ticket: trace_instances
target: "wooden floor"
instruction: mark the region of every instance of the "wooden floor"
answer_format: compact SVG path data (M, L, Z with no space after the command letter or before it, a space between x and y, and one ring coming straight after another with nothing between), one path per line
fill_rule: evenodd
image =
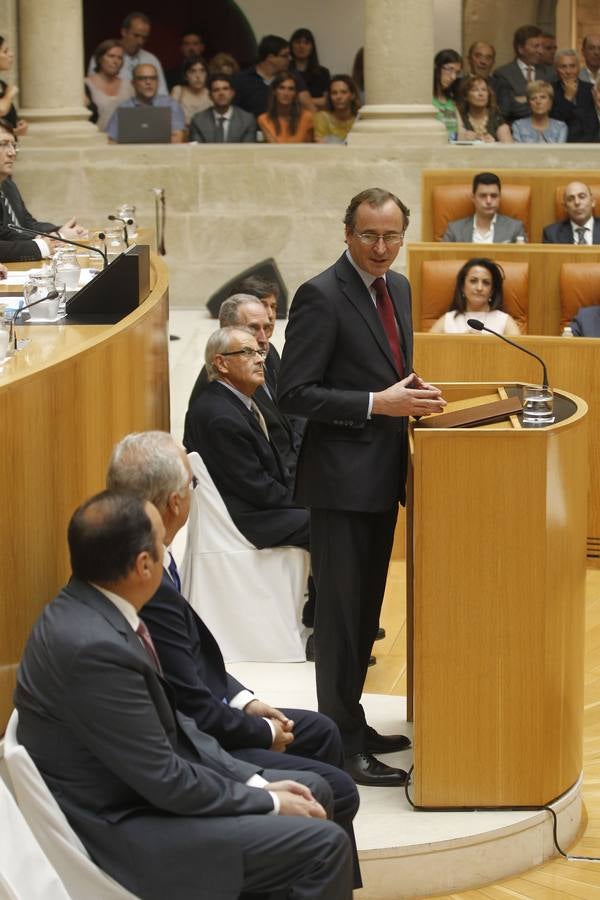
M600 569L588 569L586 589L586 622L584 720L584 776L583 795L588 820L581 838L574 847L564 849L574 854L600 857ZM483 898L506 900L510 898L533 898L537 900L565 900L569 898L584 898L588 900L600 900L600 863L569 862L559 857L549 863L502 882L475 890L445 896L460 900ZM403 562L392 562L384 602L382 624L386 630L386 638L376 644L377 665L369 671L365 690L370 693L406 694L405 609L397 600L404 595L405 566ZM357 892L357 900L369 900L367 892Z

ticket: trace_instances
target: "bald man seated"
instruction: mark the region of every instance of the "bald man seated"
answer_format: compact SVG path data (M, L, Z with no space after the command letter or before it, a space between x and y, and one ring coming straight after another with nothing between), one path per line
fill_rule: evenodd
M600 244L600 218L595 216L595 200L589 186L581 182L573 181L566 186L563 195L563 204L567 218L544 227L542 242L558 244L593 245Z

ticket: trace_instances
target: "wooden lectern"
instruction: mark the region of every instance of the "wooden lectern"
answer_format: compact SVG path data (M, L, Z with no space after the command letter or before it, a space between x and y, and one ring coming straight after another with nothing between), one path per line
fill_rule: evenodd
M412 428L407 538L409 710L414 709L414 802L420 808L443 808L542 805L561 795L578 780L582 766L583 666L587 478L587 405L574 395L555 391L555 423L541 428L525 428L516 414L503 422L470 428ZM441 386L451 409L485 402L517 393L519 385L454 384Z

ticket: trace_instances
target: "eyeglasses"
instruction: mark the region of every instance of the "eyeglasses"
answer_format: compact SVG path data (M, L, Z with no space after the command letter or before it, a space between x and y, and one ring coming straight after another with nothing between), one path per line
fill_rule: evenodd
M390 232L382 234L378 234L373 232L360 232L354 231L354 233L361 243L368 246L373 246L377 244L381 238L386 246L397 246L402 243L404 236L404 232Z
M19 146L13 141L5 140L0 142L0 148L3 150L8 151L9 149L16 154L18 154L20 150Z
M139 81L157 81L159 76L155 75L148 75L146 76L135 76L134 80Z
M248 347L244 347L238 350L220 353L221 356L242 356L246 358L252 358L257 356L264 360L267 355L267 351Z

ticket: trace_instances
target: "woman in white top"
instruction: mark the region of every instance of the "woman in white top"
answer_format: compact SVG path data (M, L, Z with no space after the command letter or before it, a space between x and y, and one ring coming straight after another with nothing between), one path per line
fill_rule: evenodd
M94 53L95 68L93 73L84 80L89 90L92 99L98 110L97 126L100 130L105 131L111 116L118 106L133 95L133 88L130 80L123 80L119 75L123 64L124 52L121 42L115 39L108 39L99 44Z
M502 311L504 273L500 266L486 258L474 258L465 263L457 274L455 290L450 310L437 320L431 330L432 333L459 333L484 334L488 332L477 332L468 326L467 321L470 317L479 320L486 326L501 334L512 336L521 334L518 325L508 314Z

